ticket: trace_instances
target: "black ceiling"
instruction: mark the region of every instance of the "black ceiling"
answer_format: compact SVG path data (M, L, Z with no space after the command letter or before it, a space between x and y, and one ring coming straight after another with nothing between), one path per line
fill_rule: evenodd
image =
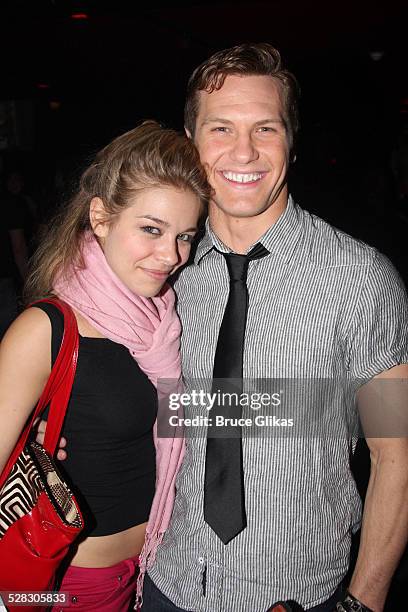
M0 83L0 99L34 99L46 104L56 101L59 119L53 120L60 138L77 140L79 132L93 142L97 133L101 140L144 117L153 117L180 126L185 85L189 74L195 66L214 51L244 41L268 41L279 48L298 77L302 86L304 108L313 115L330 114L332 108L340 109L354 97L358 107L365 107L374 97L387 98L393 103L407 95L405 3L394 0L377 3L360 0L331 3L321 0L300 1L278 0L245 2L241 1L154 0L149 3L129 0L74 2L67 0L15 0L1 4L0 41L1 74ZM71 14L86 13L88 19L72 19ZM373 60L369 53L383 52L381 59Z
M75 88L82 87L88 92L96 85L105 91L114 86L126 89L128 83L135 80L176 77L215 50L246 40L267 40L283 50L292 62L299 63L309 57L340 57L363 56L374 50L384 50L399 62L405 61L407 23L403 9L404 2L392 1L376 3L363 0L345 1L334 4L323 0L301 1L270 0L265 2L235 0L231 2L209 0L205 2L174 0L155 0L149 4L131 0L74 2L67 0L16 0L1 3L0 45L2 69L2 91L18 94L43 81L60 91L76 95ZM89 19L71 19L73 13L86 13Z

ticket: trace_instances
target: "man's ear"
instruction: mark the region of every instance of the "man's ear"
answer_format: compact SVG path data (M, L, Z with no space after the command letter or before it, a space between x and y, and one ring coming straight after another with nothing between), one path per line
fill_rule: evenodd
M109 216L106 210L102 199L98 197L95 197L91 199L89 214L90 222L92 229L95 235L100 238L104 238L107 236L109 229Z
M187 137L190 139L192 139L192 136L190 131L185 127L184 128L185 132Z

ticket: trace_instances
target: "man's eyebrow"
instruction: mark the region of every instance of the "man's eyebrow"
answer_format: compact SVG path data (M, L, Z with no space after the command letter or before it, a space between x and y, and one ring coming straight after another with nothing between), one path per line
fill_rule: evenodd
M265 119L258 121L253 125L258 126L259 126L272 123L274 124L275 123L284 124L283 120L280 118L269 118Z
M210 117L206 117L202 123L202 125L205 125L209 123L217 123L228 124L232 124L232 121L224 118L212 116L208 116Z
M234 122L225 118L209 116L202 122L202 126L211 123L220 123L226 125L230 125ZM273 123L284 124L284 121L280 118L273 117L269 117L255 122L254 126L258 126Z
M155 217L151 215L140 215L142 216L138 216L135 218L144 219L148 219L153 221L165 227L169 227L170 225L169 223L165 221Z

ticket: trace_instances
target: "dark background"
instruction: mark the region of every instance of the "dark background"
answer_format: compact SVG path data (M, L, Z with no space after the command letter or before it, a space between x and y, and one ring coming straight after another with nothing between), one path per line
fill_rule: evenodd
M288 67L297 75L302 90L301 109L302 128L297 159L290 176L291 189L299 203L335 225L387 253L407 282L408 278L407 238L408 234L408 132L407 13L403 3L394 0L379 2L361 0L336 2L272 0L267 2L154 0L142 3L132 0L74 2L66 0L18 0L0 3L0 176L17 167L25 174L27 190L37 204L40 220L46 219L59 199L69 191L71 182L94 152L111 139L146 118L156 118L170 127L182 128L185 85L193 68L215 51L243 42L269 41L280 50ZM406 610L408 563L407 558L398 571L387 610ZM357 476L363 496L368 472L367 453L357 455ZM398 597L406 599L397 605Z
M0 33L0 153L5 168L16 158L23 160L30 190L42 209L51 205L56 168L65 178L78 171L102 144L146 118L155 118L172 127L182 128L182 113L186 81L193 68L215 51L245 41L268 41L280 50L288 67L297 75L302 91L301 110L302 128L298 156L291 178L291 188L300 204L388 254L406 279L407 275L406 234L408 227L407 183L400 176L406 173L408 130L408 89L406 45L407 13L399 0L378 2L361 0L330 3L322 0L248 2L157 0L151 2L123 1L16 0L2 3Z

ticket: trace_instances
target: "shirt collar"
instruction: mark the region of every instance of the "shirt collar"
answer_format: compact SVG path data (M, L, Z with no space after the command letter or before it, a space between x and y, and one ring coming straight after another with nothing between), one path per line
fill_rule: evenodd
M299 238L301 229L300 214L300 209L294 202L291 196L289 196L287 205L285 210L278 219L257 241L262 243L269 252L274 254L287 263L293 254ZM222 252L232 252L218 237L211 228L207 217L206 224L206 231L197 248L194 260L195 264L199 264L203 257L209 253L214 248ZM251 245L248 249L247 253L252 249L254 245Z

